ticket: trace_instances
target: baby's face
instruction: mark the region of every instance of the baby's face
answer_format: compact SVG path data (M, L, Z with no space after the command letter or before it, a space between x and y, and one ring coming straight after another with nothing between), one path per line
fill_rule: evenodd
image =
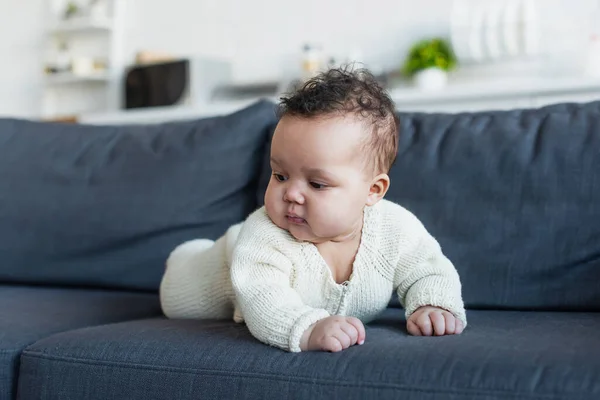
M304 118L285 116L279 122L272 141L271 160L272 175L265 196L265 204L268 215L277 226L290 232L297 240L320 243L332 240L341 241L352 236L362 227L363 210L368 197L372 177L368 173L360 146L365 134L365 126L353 117L342 117Z

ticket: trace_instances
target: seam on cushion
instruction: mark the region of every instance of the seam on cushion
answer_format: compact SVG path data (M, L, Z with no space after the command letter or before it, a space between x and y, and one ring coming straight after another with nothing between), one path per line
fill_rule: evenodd
M25 349L23 348L19 348L15 349L4 349L0 350L0 354L7 354L20 353Z
M160 372L196 374L201 373L208 375L247 378L255 378L288 382L296 382L314 384L330 387L351 387L400 390L410 392L468 395L478 395L493 394L499 396L508 396L507 399L515 399L513 398L536 400L563 400L565 396L589 396L586 394L575 394L561 393L557 398L554 394L542 393L527 393L478 388L460 389L449 388L443 389L420 388L382 382L343 382L320 378L311 378L294 375L271 374L252 372L244 372L225 370L197 368L189 368L165 366L159 366L147 364L115 361L100 360L61 356L55 356L37 351L24 351L22 356L66 363L76 363L94 366L111 366L132 369L143 369Z

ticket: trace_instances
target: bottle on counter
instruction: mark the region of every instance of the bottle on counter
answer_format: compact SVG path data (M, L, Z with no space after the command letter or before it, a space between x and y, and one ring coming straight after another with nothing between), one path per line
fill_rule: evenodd
M308 44L303 47L302 60L302 79L305 80L309 79L315 75L321 70L322 66L322 56L320 47Z

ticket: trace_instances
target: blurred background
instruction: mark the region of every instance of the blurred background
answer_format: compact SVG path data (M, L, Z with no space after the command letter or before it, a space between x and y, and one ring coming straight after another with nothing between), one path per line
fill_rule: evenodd
M260 98L276 100L281 93L325 68L353 62L370 69L390 91L398 109L416 111L467 111L537 106L560 101L584 101L600 98L600 0L331 0L325 1L243 0L0 0L0 116L96 123L135 123L204 116L232 111Z

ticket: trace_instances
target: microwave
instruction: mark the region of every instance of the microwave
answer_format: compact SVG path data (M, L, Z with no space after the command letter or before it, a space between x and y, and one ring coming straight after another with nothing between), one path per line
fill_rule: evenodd
M182 59L157 63L131 66L125 73L124 84L123 109L129 109L200 104L210 101L214 93L219 87L228 83L231 79L231 70L230 63L224 61L204 58Z

